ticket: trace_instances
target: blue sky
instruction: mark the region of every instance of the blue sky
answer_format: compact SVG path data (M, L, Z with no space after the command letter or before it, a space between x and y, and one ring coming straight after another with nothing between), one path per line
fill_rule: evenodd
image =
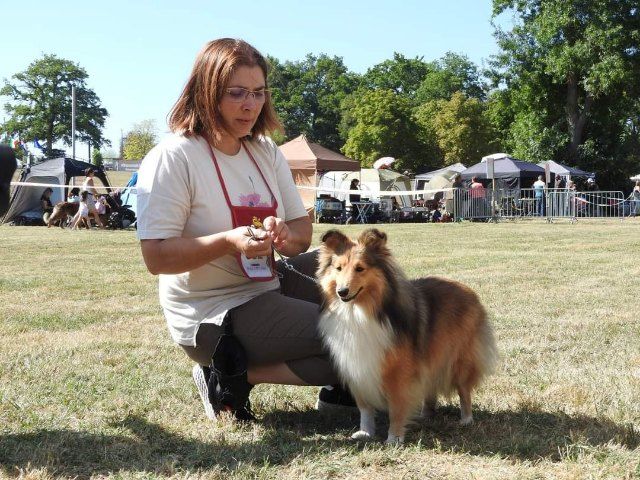
M148 119L154 119L161 136L166 130L166 115L177 98L190 71L195 56L205 41L224 36L246 39L261 51L282 60L301 60L309 53L342 57L346 66L353 72L363 73L370 67L392 57L395 51L409 57L422 56L427 61L439 58L447 51L462 53L481 66L497 50L490 21L491 0L434 1L430 0L363 1L329 0L314 2L287 0L267 3L251 1L242 2L220 1L113 0L106 2L25 0L19 3L19 12L3 25L1 32L3 51L0 67L0 79L8 78L45 53L54 54L77 63L89 73L88 84L96 93L109 113L104 135L111 140L113 149L117 151L121 132L126 133L135 123ZM87 145L78 144L76 150L77 157L87 157ZM0 119L7 117L2 108Z

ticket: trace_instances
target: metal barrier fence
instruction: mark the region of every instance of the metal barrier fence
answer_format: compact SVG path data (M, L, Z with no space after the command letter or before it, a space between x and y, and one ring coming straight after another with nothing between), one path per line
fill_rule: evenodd
M548 189L542 192L534 189L485 189L476 190L466 189L458 189L453 193L452 212L455 219L481 220L491 220L529 218L544 218L550 221L557 218L566 218L574 221L580 218L622 218L626 216L640 214L640 202L626 199L621 191L604 191L582 192L566 189Z

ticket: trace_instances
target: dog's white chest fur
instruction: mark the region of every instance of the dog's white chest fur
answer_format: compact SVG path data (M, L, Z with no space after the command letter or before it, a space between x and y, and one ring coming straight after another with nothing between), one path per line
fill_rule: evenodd
M320 331L342 378L348 385L354 395L367 402L373 407L380 410L386 409L386 401L382 390L381 367L386 352L392 344L393 334L391 330L387 325L383 325L379 320L370 318L357 306L340 302L332 305L323 313L319 325Z

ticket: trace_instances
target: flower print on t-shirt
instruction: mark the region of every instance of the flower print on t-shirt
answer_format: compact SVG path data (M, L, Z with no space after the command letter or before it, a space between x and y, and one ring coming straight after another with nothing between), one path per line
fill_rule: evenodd
M269 207L272 205L269 203L261 201L261 195L255 191L255 185L250 175L249 180L253 188L253 193L247 194L239 194L239 202L241 206L260 207Z
M256 193L252 193L245 195L239 195L239 201L241 206L260 207L268 207L271 205L265 202L261 202L261 196Z

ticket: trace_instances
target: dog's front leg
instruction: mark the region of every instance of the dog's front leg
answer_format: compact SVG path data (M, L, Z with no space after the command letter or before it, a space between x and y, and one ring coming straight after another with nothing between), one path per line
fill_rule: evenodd
M373 438L375 435L375 410L369 405L355 397L355 400L360 412L360 429L351 436L352 439L357 440L367 440Z

